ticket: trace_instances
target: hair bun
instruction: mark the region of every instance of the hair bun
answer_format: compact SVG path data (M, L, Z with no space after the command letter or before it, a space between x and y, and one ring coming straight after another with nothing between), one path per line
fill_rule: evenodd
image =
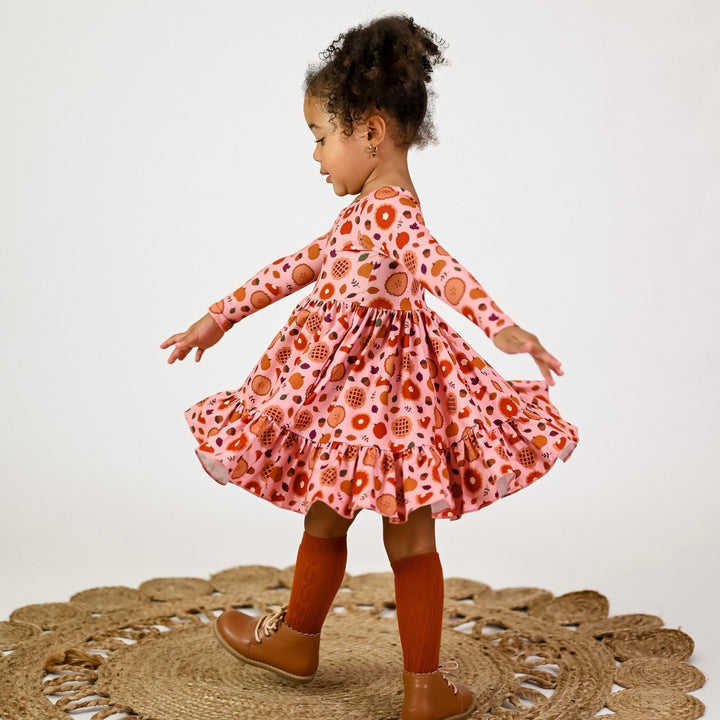
M443 53L445 43L432 32L414 22L413 18L402 15L393 15L380 18L366 25L357 26L338 36L321 55L326 62L318 68L311 68L306 77L305 89L309 93L326 101L329 113L340 122L344 130L350 135L354 126L368 110L377 108L388 113L395 122L395 140L402 145L423 145L434 138L432 123L427 115L428 103L428 91L426 85L430 83L434 65L444 62Z

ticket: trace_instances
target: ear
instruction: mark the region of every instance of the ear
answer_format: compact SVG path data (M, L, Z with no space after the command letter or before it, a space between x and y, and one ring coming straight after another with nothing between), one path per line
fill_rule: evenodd
M372 115L365 119L365 128L367 140L373 145L380 145L387 136L387 126L383 117L379 115Z

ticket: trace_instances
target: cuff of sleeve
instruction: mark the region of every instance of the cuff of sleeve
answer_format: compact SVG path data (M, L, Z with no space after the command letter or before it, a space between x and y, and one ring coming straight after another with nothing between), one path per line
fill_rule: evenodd
M497 308L493 306L493 310L486 318L485 332L490 339L491 339L501 330L517 324L510 317Z
M214 304L207 310L213 319L223 332L227 332L235 324L225 316L222 311L224 307L224 301L220 301Z

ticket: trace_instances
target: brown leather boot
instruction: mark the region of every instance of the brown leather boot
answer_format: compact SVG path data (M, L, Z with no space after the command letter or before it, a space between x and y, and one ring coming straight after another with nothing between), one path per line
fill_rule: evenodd
M441 669L434 672L420 674L404 672L403 677L405 695L402 712L402 720L461 720L468 717L476 708L475 698L468 688L463 685L451 682L446 678ZM442 669L456 669L454 663L452 668L447 665L441 666Z
M291 628L283 621L287 607L274 608L274 612L260 618L255 618L236 610L225 611L215 622L215 633L222 646L237 658L249 664L269 670L286 679L298 683L306 683L312 680L316 672L318 664L320 635L299 633Z

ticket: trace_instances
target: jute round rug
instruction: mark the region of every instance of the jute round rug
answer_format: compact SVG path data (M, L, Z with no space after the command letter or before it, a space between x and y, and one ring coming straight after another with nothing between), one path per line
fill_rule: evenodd
M210 622L227 607L249 608L258 613L287 602L293 571L261 566L242 566L218 573L208 580L191 578L159 578L144 583L137 589L122 587L97 588L77 593L69 602L26 606L13 612L8 622L0 622L0 649L7 653L0 661L0 720L123 720L339 719L394 720L401 716L402 658L395 618L393 582L391 573L347 576L323 631L320 670L310 685L293 686L260 669L244 665L220 648L213 635ZM692 720L705 714L703 703L688 693L704 685L705 675L686 662L695 647L691 638L679 630L664 628L661 618L644 614L609 616L609 601L599 593L585 590L555 597L549 591L533 588L494 589L475 581L453 578L447 580L442 658L457 661L461 678L479 697L475 716L519 720L583 720L598 717L620 720Z

